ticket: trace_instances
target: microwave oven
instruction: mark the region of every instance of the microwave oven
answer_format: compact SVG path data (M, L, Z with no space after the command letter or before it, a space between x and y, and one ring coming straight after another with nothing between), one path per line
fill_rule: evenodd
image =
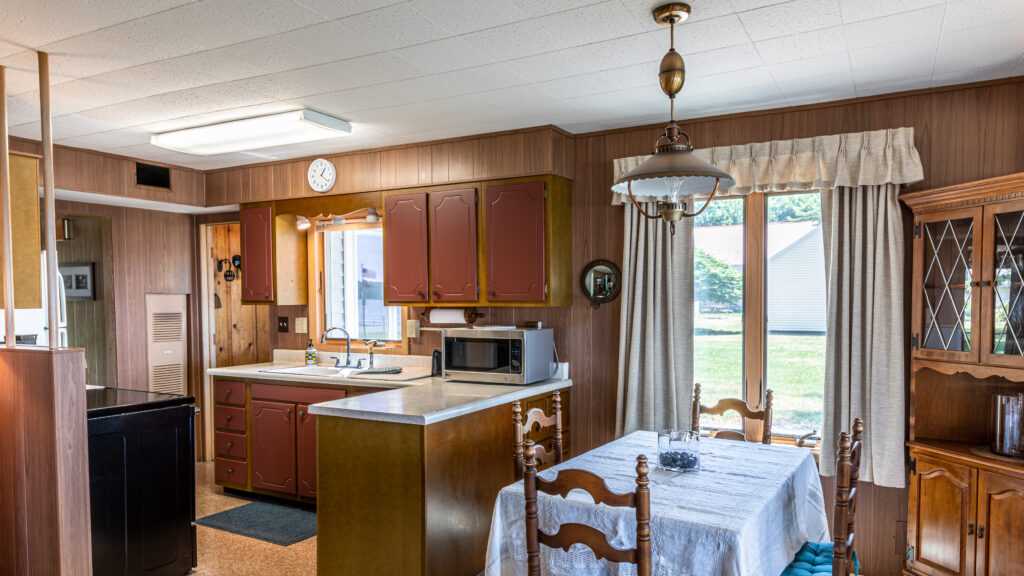
M441 352L441 375L444 380L500 384L525 385L549 379L555 375L557 367L552 328L520 329L458 328L444 330Z

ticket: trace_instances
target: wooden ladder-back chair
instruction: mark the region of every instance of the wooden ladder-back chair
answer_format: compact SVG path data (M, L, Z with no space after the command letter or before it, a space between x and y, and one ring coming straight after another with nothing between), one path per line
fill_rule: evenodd
M611 491L601 477L588 471L576 469L560 470L556 478L550 481L539 478L537 474L534 443L528 439L525 444L525 457L524 489L526 513L527 564L529 576L540 575L540 545L567 551L574 544L583 544L591 549L597 559L605 559L611 562L636 564L638 576L652 576L650 517L650 499L647 458L643 455L638 456L636 468L637 475L635 492L620 494ZM603 503L609 506L636 508L636 548L623 550L612 547L604 533L588 525L573 523L562 524L554 535L549 535L539 529L538 510L538 491L551 495L558 495L564 498L574 489L581 489L590 494L596 504Z
M514 448L514 456L515 476L517 480L522 479L524 472L524 444L525 436L532 430L535 425L542 428L553 427L552 451L548 452L544 447L539 445L535 446L536 458L539 462L547 464L557 464L563 461L563 427L560 392L555 390L552 394L552 414L548 415L539 407L533 408L527 411L525 422L523 421L521 404L518 400L513 402Z
M857 574L860 568L855 549L854 522L855 520L864 427L861 418L854 419L852 434L843 431L840 436L836 461L835 490L835 505L833 519L833 541L821 543L813 542L805 543L781 576L799 576L820 575L847 576L852 573Z
M701 389L701 384L695 384L694 391L694 398L692 408L692 427L693 432L699 432L701 414L708 414L720 416L729 411L734 411L740 414L745 419L759 420L763 421L762 444L771 444L773 401L773 391L770 389L766 391L766 398L763 410L755 411L750 409L746 402L737 398L729 398L723 399L711 407L700 405ZM746 437L744 433L732 430L719 430L712 436L720 438L745 441Z

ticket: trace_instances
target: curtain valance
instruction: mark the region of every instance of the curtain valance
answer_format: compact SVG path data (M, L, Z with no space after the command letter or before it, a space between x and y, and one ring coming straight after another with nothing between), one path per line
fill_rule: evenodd
M792 191L892 184L909 184L923 179L923 168L914 143L914 131L912 127L890 129L710 148L694 150L694 154L728 172L736 180L736 185L725 192L719 191L720 196L739 195L753 192ZM614 180L639 165L649 156L614 159ZM627 196L613 193L613 204L621 204ZM637 201L653 201L651 197L638 197Z

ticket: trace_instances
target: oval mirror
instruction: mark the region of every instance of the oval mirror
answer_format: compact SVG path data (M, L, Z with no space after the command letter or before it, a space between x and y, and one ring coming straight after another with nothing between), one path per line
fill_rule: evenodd
M615 263L608 260L599 259L592 262L586 266L581 276L581 288L584 294L590 301L593 308L597 308L602 304L610 302L617 298L620 292L621 272L619 268Z

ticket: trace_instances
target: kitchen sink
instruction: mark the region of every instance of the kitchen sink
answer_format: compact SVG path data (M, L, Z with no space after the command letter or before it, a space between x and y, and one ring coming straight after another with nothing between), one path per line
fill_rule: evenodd
M349 376L358 369L354 368L338 368L327 366L295 366L280 368L264 369L260 372L284 374L343 378Z

